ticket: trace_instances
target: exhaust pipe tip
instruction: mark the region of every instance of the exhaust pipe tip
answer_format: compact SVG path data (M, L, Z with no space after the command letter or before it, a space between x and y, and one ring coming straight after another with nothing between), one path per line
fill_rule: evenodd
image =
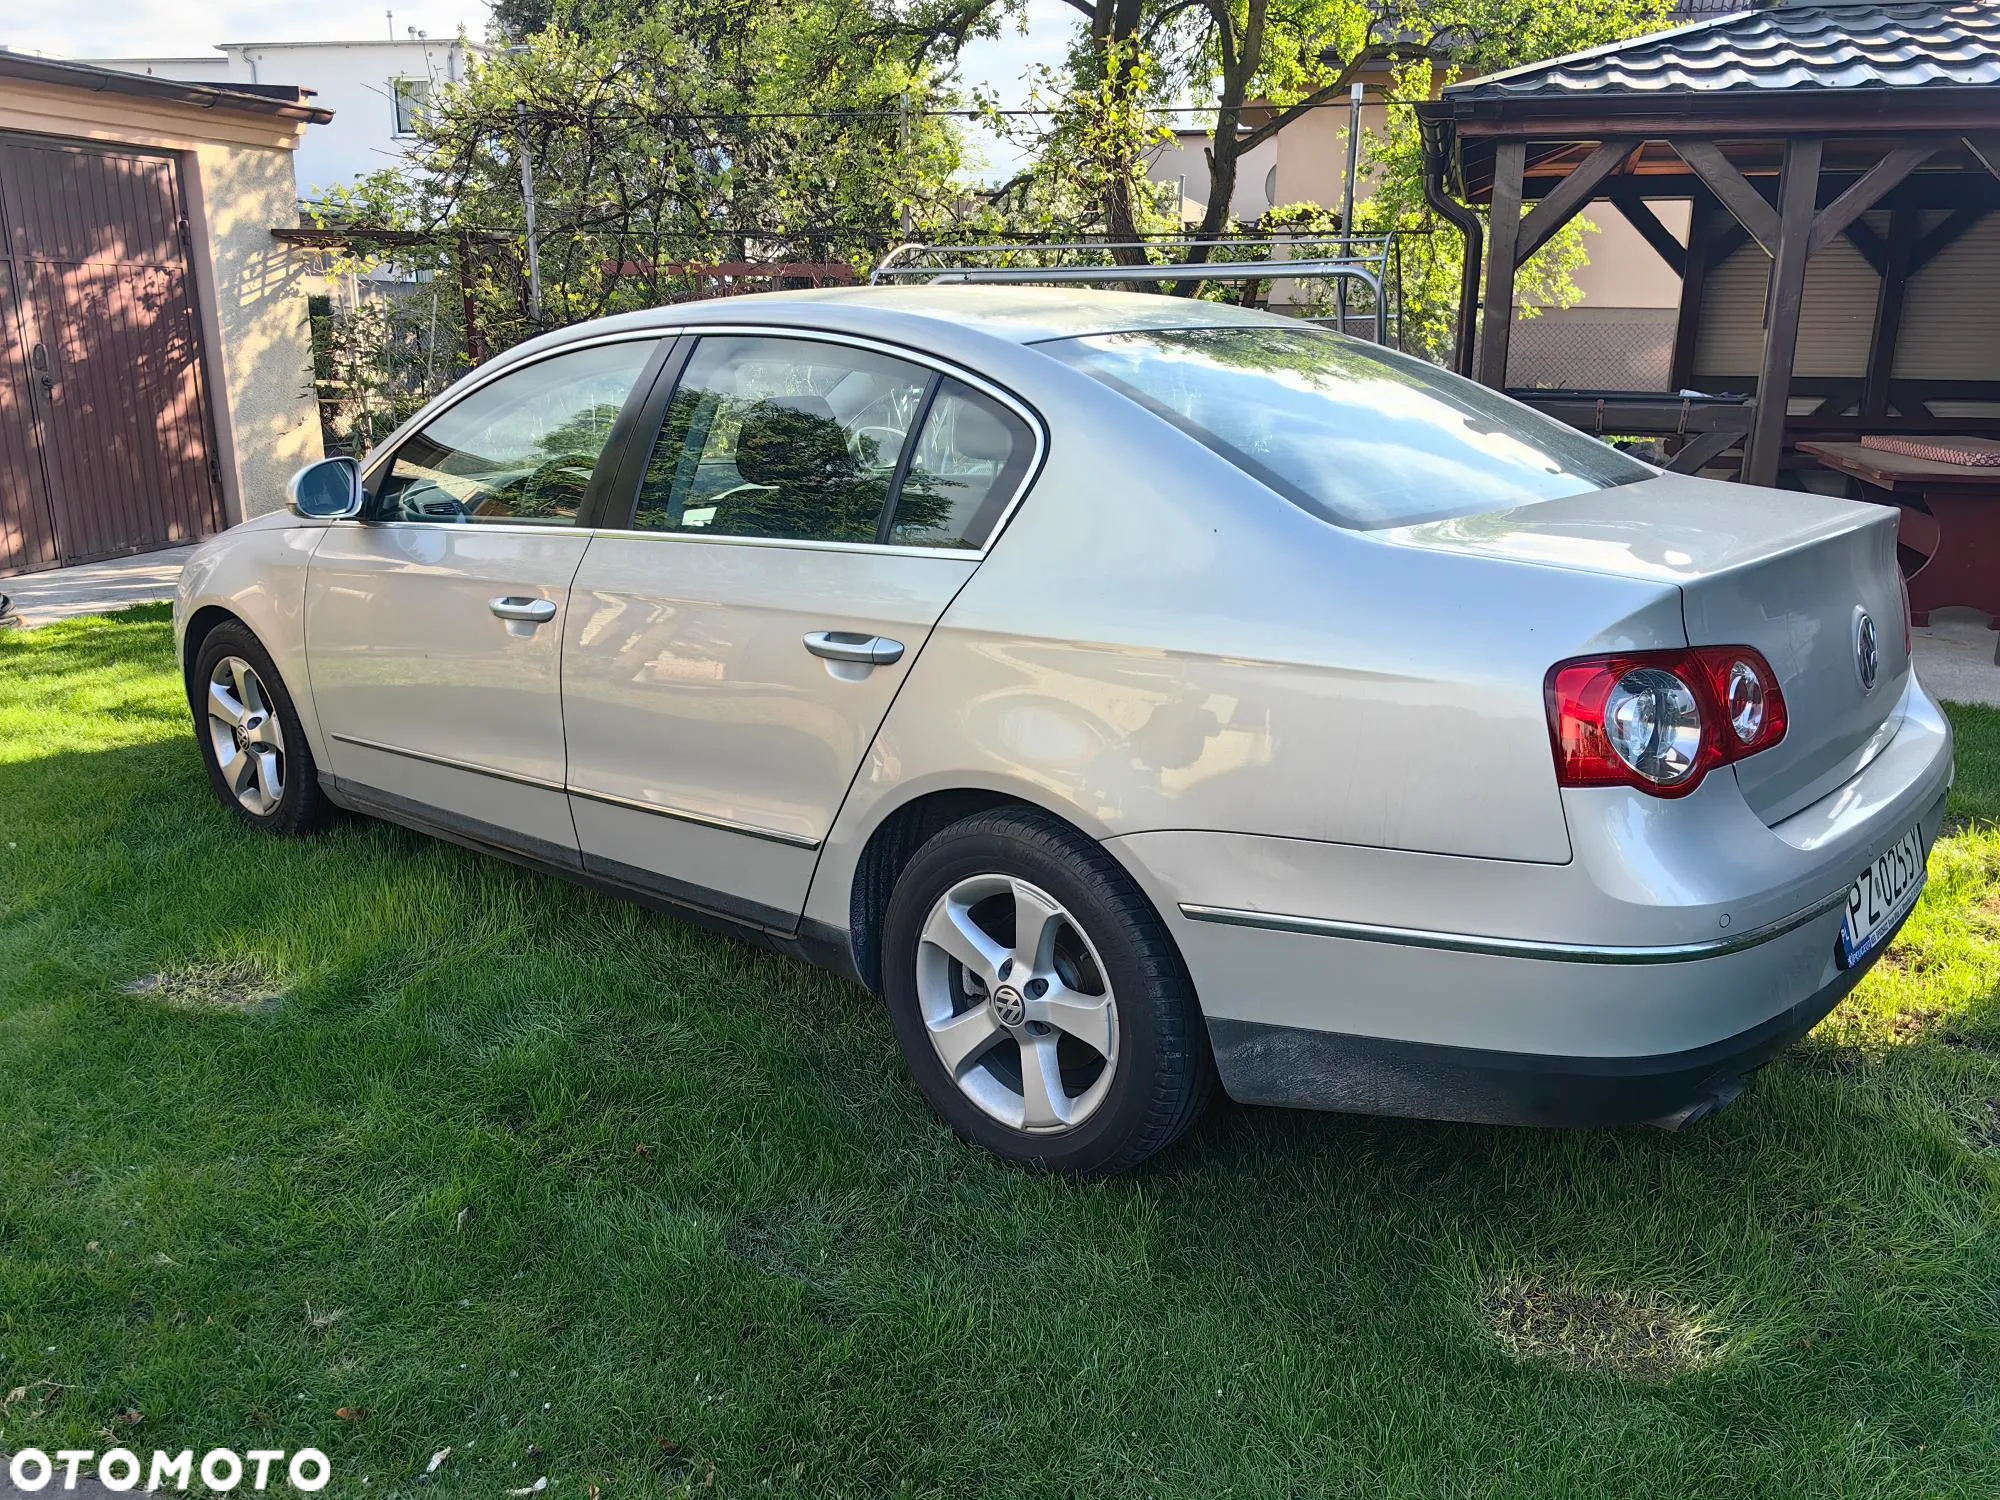
M1748 1079L1740 1076L1716 1084L1688 1104L1679 1109L1647 1120L1645 1124L1669 1132L1679 1132L1710 1117L1732 1102L1742 1093Z

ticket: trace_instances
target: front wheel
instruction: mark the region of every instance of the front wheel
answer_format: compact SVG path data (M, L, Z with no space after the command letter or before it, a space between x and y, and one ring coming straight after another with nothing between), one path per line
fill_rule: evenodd
M1100 847L1054 818L1034 810L1008 809L969 817L932 837L903 870L892 895L884 931L884 979L890 1011L907 1065L931 1104L962 1137L1003 1158L1073 1175L1098 1176L1127 1170L1170 1144L1193 1121L1208 1096L1214 1074L1204 1024L1184 966L1160 917L1117 862Z
M190 674L190 695L200 749L217 799L254 828L292 835L308 833L325 824L331 811L319 786L314 761L292 699L267 652L247 628L233 621L218 626L203 639Z

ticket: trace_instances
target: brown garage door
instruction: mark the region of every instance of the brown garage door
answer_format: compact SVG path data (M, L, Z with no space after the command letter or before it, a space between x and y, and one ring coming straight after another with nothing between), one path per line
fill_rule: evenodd
M19 136L0 138L0 504L0 574L146 551L211 535L222 523L178 170L174 158Z

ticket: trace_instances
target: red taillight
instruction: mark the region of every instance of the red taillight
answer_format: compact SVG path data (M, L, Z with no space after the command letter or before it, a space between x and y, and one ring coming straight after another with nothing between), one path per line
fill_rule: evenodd
M1692 791L1710 771L1779 744L1787 729L1786 705L1776 676L1761 653L1749 647L1702 647L1578 658L1558 664L1547 673L1545 692L1559 784L1565 786L1631 786L1659 797L1678 797Z

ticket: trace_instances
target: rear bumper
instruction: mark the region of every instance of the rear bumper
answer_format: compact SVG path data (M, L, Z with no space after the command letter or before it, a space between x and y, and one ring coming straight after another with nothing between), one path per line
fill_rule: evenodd
M1485 1123L1569 1127L1605 1127L1649 1122L1678 1127L1730 1101L1751 1073L1803 1036L1856 986L1886 945L1787 1009L1735 1035L1693 1049L1642 1056L1593 1057L1521 1053L1350 1035L1224 1018L1210 1021L1211 1042L1229 1094L1240 1102Z
M1825 1016L1867 969L1843 970L1836 950L1848 882L1917 824L1929 848L1939 832L1951 777L1950 730L1935 705L1913 688L1902 729L1879 757L1832 795L1774 828L1759 822L1722 777L1677 804L1606 796L1579 803L1572 821L1587 832L1568 866L1534 865L1240 835L1187 832L1136 833L1111 841L1166 918L1197 985L1226 1091L1247 1102L1471 1120L1587 1125L1659 1119L1713 1101Z

